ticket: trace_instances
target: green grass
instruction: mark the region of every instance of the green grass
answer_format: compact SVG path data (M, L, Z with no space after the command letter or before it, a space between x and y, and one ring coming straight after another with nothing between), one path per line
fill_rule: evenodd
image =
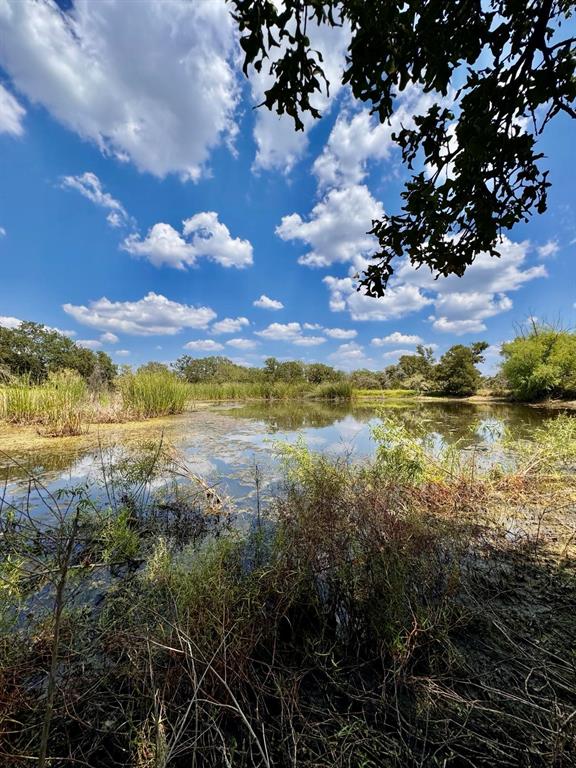
M87 430L88 393L86 383L80 376L69 371L51 374L43 384L34 386L27 377L16 379L0 388L0 418L15 424L36 424L43 434L54 436L78 435Z
M420 394L417 390L401 389L353 389L353 397L366 398L376 398L380 399L385 398L392 398L413 397Z
M351 387L346 383L328 383L317 385L312 385L302 382L295 383L277 382L227 382L225 383L198 383L190 384L190 390L194 399L200 401L268 400L289 400L309 397L323 399L351 399Z
M174 374L162 372L139 372L135 374L125 374L119 378L118 385L122 398L123 411L130 417L140 419L179 414L185 410L187 404L193 397L190 385L177 378Z

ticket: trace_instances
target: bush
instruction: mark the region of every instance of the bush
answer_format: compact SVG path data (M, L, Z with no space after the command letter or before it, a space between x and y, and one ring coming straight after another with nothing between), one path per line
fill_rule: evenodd
M563 398L576 396L576 334L543 327L535 326L529 334L518 337L502 346L503 363L502 371L514 396L520 400L528 401L551 397Z

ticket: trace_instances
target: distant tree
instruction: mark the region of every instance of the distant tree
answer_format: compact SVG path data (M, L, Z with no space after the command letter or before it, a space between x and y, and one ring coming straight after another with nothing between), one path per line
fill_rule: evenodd
M263 370L264 376L267 380L274 381L276 377L279 364L279 361L274 357L268 357L265 361Z
M12 329L0 327L0 367L14 375L28 374L32 380L39 382L45 380L49 373L66 369L76 371L88 381L94 375L106 384L111 382L116 374L116 367L108 355L102 351L94 352L78 345L65 335L39 324L27 321Z
M502 345L501 353L503 357L502 371L512 392L518 399L531 401L547 397L561 397L576 396L576 334L566 331L534 325L529 333L523 334L513 340Z
M349 376L350 382L355 389L378 389L382 388L382 384L381 379L377 373L368 369L358 369L351 372Z
M261 106L292 117L297 131L304 128L303 116L321 117L313 97L329 87L322 57L311 41L313 27L349 26L351 35L342 82L357 100L368 104L383 124L391 120L400 93L413 85L430 95L431 104L426 113L415 116L412 127L403 126L391 136L400 148L405 166L413 173L402 193L403 211L372 222L380 248L359 283L369 296L382 296L396 260L406 256L414 266L427 265L437 274L462 274L482 251L497 255L501 233L547 209L548 172L539 167L544 155L537 150L536 141L556 114L576 117L575 41L569 22L575 4L569 0L459 0L282 0L231 0L244 54L244 72L265 70L271 78Z
M230 381L239 381L246 380L246 373L247 369L237 365L228 358L220 356L212 356L201 358L195 358L188 355L183 355L173 363L173 369L183 378L192 383L208 382L219 383Z
M170 372L170 368L167 364L155 361L150 361L140 366L137 370L138 373L166 373Z
M290 383L294 383L304 381L304 366L302 362L298 361L285 361L279 363L276 369L275 378L274 380Z
M402 384L408 388L407 381L410 379L421 381L430 381L432 376L434 360L432 348L418 345L416 349L416 354L400 356L398 363L398 370L397 375L402 380Z
M308 382L312 384L319 384L325 382L338 381L343 379L343 375L341 371L339 371L328 365L321 363L313 363L306 366L305 375Z
M474 394L478 389L482 380L481 374L475 366L483 361L483 352L489 345L485 342L478 342L468 346L459 344L451 347L441 358L435 369L436 380L439 391L445 394L459 396L466 396Z

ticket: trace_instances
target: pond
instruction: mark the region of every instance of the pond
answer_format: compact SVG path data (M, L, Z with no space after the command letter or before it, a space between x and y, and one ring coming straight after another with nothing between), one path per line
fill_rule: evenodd
M89 434L78 438L58 439L43 439L32 436L26 445L13 441L14 430L0 432L0 447L7 455L0 455L0 479L6 484L4 495L13 500L25 498L30 472L40 478L49 490L77 485L85 481L97 483L100 477L103 451L148 440L163 440L177 449L190 470L218 488L221 495L229 496L242 506L253 506L255 491L255 467L261 476L261 487L270 492L280 476L275 443L302 440L313 450L358 460L371 455L375 448L370 431L382 414L394 414L411 432L429 435L437 448L456 444L467 450L481 451L490 460L490 447L505 426L513 437L529 439L532 431L546 419L555 417L558 412L508 403L426 402L404 399L377 403L333 403L304 401L214 405L174 417L129 425L110 425L92 428Z

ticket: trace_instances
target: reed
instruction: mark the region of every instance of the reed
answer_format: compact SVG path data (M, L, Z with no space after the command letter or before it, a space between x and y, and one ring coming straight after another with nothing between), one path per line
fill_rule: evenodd
M67 370L50 374L46 382L40 385L33 385L27 376L14 379L0 389L0 417L13 424L36 424L41 433L51 436L62 436L77 435L86 431L89 417L87 398L87 387L85 381L76 373Z
M121 393L124 412L134 418L149 418L161 416L180 414L184 411L188 402L192 397L190 385L178 379L176 375L166 372L139 372L135 374L130 373L122 375L117 383Z

